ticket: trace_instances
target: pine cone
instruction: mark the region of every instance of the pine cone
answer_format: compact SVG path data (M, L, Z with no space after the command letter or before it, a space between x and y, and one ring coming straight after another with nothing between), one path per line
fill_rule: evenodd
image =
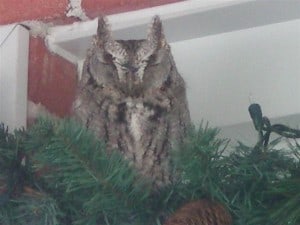
M173 216L172 216L163 224L166 225L232 225L232 219L230 214L226 208L222 204L208 200L204 199L202 200L195 201L186 204L176 211Z

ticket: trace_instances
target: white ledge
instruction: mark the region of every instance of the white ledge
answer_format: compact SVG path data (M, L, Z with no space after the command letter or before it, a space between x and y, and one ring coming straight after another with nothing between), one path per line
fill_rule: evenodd
M109 23L111 24L114 35L117 39L140 39L144 38L148 23L154 15L158 15L162 18L167 39L170 43L233 31L292 20L300 18L300 1L291 1L247 0L190 0L177 3L134 11L108 16ZM78 22L71 25L59 26L50 28L49 34L46 38L49 48L54 52L60 55L73 63L77 63L85 57L86 51L90 44L92 35L96 33L97 20L83 22Z

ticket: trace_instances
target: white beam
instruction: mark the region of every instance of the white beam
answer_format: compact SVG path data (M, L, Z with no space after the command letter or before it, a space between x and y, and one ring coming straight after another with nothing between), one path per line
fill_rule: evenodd
M10 131L19 128L26 127L27 107L27 93L28 71L28 56L29 36L29 32L23 27L14 23L13 25L1 26L0 29L0 45L1 43L0 52L0 121L9 127Z

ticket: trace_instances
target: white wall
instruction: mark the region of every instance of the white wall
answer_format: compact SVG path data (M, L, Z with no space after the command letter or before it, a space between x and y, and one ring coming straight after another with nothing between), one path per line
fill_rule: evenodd
M180 42L173 43L172 48L177 65L187 84L188 99L192 118L195 123L199 123L203 119L210 122L211 125L218 126L225 126L250 121L250 119L247 109L250 103L258 102L263 108L263 113L271 117L277 117L300 113L300 19L297 20L248 29Z
M26 127L26 115L27 97L28 54L29 38L29 32L24 27L17 25L8 25L6 26L0 26L0 41L1 45L0 50L0 123L3 122L12 130L16 128Z

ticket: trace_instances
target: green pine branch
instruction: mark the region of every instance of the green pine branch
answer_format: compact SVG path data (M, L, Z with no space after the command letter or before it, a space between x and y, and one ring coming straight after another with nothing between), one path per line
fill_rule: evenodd
M99 221L107 221L102 224L117 224L120 221L125 221L133 216L133 212L137 209L143 208L143 201L149 194L148 187L117 151L106 153L105 145L94 137L95 136L81 126L70 120L60 121L55 121L48 119L40 119L29 133L29 140L26 147L34 156L35 166L36 172L45 171L42 176L46 189L52 193L62 206L70 211L71 219L76 224L101 224Z
M26 132L9 134L3 125L0 131L0 168L0 199L4 196L11 177L12 184L18 184L19 180L23 179L23 189L11 192L0 208L0 224L11 225L79 225L83 224L92 225L112 224L151 225L158 225L163 224L164 220L183 204L190 201L202 198L212 198L227 205L234 218L234 225L300 225L300 201L299 197L300 181L300 146L296 144L280 150L274 149L281 139L269 143L268 138L252 147L246 146L241 143L229 154L223 154L229 141L218 139L218 130L202 124L197 128L192 126L185 141L172 151L171 158L176 181L159 191L152 191L149 184L136 173L117 151L107 152L104 143L94 137L92 133L71 120L55 120L47 118L40 118L37 123ZM25 165L20 156L26 155ZM27 187L35 191L30 194Z
M217 137L219 130L214 128L209 128L206 123L205 127L202 123L199 128L193 127L189 130L186 140L178 148L174 150L173 159L176 171L178 175L178 182L177 184L180 191L182 191L181 195L188 200L198 199L204 196L215 198L222 198L217 191L224 180L223 173L225 164L223 164L224 157L223 154L229 141L218 139Z
M9 133L7 128L2 124L0 127L0 201L0 225L57 225L59 224L57 220L59 211L54 200L50 198L45 194L33 190L30 186L35 186L35 182L33 178L34 175L28 158L24 151L24 143L26 135L24 130L17 130L12 134ZM26 188L27 193L24 192Z

